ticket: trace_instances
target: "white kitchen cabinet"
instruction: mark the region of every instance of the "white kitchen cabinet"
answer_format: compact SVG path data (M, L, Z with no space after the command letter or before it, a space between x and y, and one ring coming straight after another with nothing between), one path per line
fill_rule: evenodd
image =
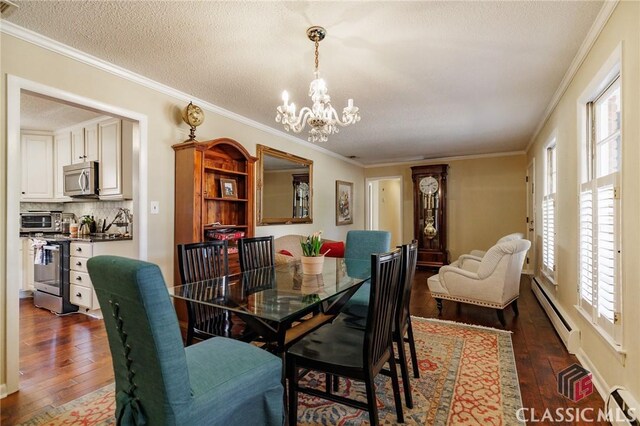
M54 168L53 172L54 176L54 198L64 201L72 200L70 199L72 198L64 196L64 182L63 167L72 164L72 132L68 131L57 133L54 137Z
M20 269L22 273L21 290L23 295L34 291L34 250L32 246L32 238L21 238L21 262Z
M21 159L22 163L21 196L21 201L37 201L50 199L54 199L53 165L54 149L53 136L44 134L31 134L23 131L21 138Z
M131 162L132 150L132 135L133 127L130 122L117 119L112 119L98 123L99 154L99 177L100 199L131 199L132 195L132 176L131 172L132 166Z
M98 123L88 125L72 129L72 162L73 164L91 161L99 161Z

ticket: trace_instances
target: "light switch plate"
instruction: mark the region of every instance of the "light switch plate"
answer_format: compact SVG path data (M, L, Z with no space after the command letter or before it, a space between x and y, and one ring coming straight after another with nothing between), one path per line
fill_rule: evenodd
M159 202L157 201L151 201L150 204L150 213L153 214L159 214Z

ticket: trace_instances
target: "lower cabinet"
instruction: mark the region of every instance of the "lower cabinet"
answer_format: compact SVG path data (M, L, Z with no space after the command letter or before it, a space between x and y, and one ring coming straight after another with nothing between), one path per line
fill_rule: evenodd
M70 247L70 302L80 307L81 312L97 311L101 309L87 268L87 262L92 257L100 255L116 255L135 258L137 254L132 240L125 241L99 242L96 243L84 242L71 242ZM101 318L101 312L94 312L89 315L96 315Z
M70 302L78 306L83 310L98 310L100 307L92 285L91 280L86 267L86 263L93 255L93 243L84 243L72 242L70 252Z

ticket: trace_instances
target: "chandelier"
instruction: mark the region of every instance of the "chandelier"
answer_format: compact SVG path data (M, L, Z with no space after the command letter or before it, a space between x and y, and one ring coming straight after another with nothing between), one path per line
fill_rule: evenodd
M338 125L343 127L360 121L359 108L353 105L353 99L349 99L347 105L343 110L341 120L336 111L331 105L331 101L325 81L319 77L319 42L325 38L326 30L322 27L314 26L307 29L307 36L315 45L315 65L314 80L310 83L309 94L313 103L312 107L303 107L297 115L295 103L289 103L288 91L284 91L282 96L283 104L277 107L276 122L283 124L285 130L300 133L307 123L310 127L308 142L326 142L329 135L339 132Z

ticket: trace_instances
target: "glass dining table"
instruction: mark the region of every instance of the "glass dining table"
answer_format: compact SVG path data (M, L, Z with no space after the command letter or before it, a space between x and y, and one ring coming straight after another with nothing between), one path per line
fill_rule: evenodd
M169 289L171 296L189 303L198 303L233 312L244 321L251 330L263 338L274 352L283 353L287 347L305 335L331 320L359 287L370 278L371 260L341 258L325 258L322 273L315 275L303 275L300 260L273 267L261 268L223 277L176 286Z

